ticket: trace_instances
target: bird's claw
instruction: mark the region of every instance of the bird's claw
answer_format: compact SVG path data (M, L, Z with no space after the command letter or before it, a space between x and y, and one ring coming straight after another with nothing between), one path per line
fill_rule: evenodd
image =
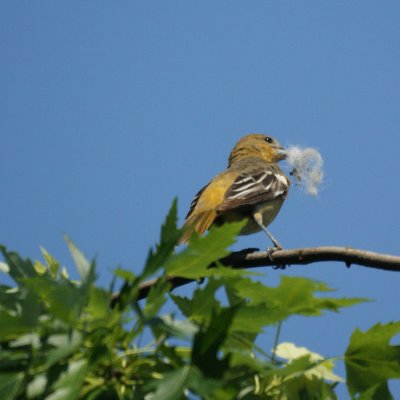
M273 255L274 252L284 249L280 246L274 246L273 248L269 248L266 250L267 254L267 256L272 263L275 263L275 261L272 255ZM284 264L280 264L276 265L273 265L273 269L282 269L282 270L286 268L286 265Z

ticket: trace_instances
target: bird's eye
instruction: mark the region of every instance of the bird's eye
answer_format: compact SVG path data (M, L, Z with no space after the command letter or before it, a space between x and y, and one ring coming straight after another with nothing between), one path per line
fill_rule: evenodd
M266 142L268 143L272 143L273 141L274 140L270 137L266 136L265 139Z

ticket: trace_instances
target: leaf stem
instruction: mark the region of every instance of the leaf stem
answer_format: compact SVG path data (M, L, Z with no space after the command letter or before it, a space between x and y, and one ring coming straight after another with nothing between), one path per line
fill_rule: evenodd
M276 349L278 345L279 340L281 332L282 325L282 321L279 321L277 325L276 333L275 335L274 344L273 348L271 361L275 363Z

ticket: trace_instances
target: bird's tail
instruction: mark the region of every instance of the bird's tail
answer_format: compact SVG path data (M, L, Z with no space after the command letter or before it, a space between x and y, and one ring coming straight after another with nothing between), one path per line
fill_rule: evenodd
M200 236L204 234L209 228L212 224L217 216L217 212L214 210L209 210L193 215L188 218L183 226L184 232L178 244L186 243L189 239L193 232L197 232Z

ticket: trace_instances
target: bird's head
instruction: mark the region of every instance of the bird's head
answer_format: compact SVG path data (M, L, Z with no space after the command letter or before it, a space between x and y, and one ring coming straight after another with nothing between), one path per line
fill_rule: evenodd
M283 146L275 139L269 135L259 134L250 134L243 137L237 142L232 151L229 158L229 165L230 165L237 160L246 157L258 157L263 159L268 162L277 162L285 159L287 155Z

